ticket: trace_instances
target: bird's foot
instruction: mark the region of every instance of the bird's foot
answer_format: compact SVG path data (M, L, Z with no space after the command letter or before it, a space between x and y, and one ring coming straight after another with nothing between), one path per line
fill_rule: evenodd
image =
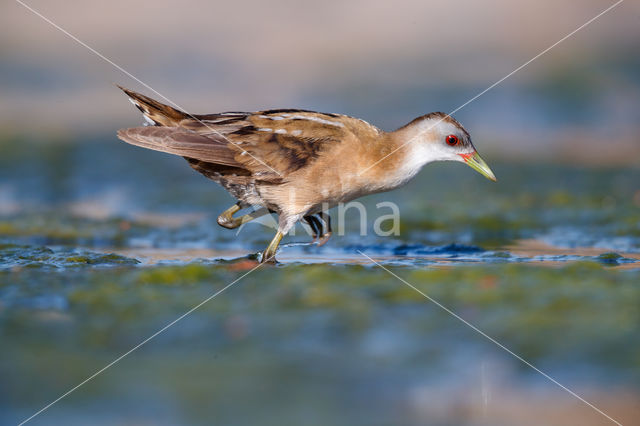
M318 247L320 247L324 245L330 238L332 234L331 232L326 232L317 239L317 243ZM315 237L314 239L314 243L316 241Z
M273 264L277 263L275 257L279 244L285 234L279 230L276 234L273 239L269 245L262 254L260 261L262 263L273 263Z
M275 256L275 253L270 253L266 250L260 254L260 263L271 264L276 265L278 262Z

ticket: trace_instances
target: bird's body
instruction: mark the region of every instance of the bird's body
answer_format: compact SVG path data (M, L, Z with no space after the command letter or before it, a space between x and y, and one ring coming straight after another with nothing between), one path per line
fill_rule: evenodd
M281 109L256 112L230 112L202 115L189 115L140 94L123 89L145 116L148 126L120 130L117 135L126 142L143 147L182 156L188 161L192 168L221 185L238 200L238 204L225 212L217 221L223 226L231 228L254 218L250 214L233 220L232 215L239 210L251 206L260 206L279 215L279 232L262 259L271 259L280 240L296 222L304 218L313 229L322 228L319 217L330 228L325 210L341 202L346 202L367 194L391 190L405 183L430 161L449 159L451 147L431 146L413 142L436 128L445 134L460 135L458 154L462 159L476 155L468 134L457 121L443 113L428 114L393 132L385 132L362 120L343 115L294 109ZM319 238L328 234L318 229Z

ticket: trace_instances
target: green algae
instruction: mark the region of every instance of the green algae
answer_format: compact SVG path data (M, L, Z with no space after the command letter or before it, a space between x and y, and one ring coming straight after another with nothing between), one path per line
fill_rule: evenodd
M145 285L159 285L180 286L193 284L215 278L211 267L195 263L182 266L170 266L153 268L149 268L141 272L135 280L136 284Z
M608 333L631 332L637 325L632 321L639 318L640 309L635 302L640 299L640 289L637 285L637 272L608 270L595 262L579 262L560 269L508 264L485 267L444 268L421 270L394 268L397 274L429 296L456 311L472 306L485 312L491 320L492 331L506 337L525 326L530 340L535 335L544 336L552 325L560 326L566 324L576 327L581 323L587 335L591 329L606 329ZM429 299L378 267L310 265L281 268L269 267L255 271L233 290L235 296L221 297L210 307L227 311L238 299L245 299L243 304L248 311L265 314L292 309L303 315L318 309L329 310L338 314L353 311L372 311L400 306L424 306L431 310ZM65 292L71 304L71 311L108 314L114 322L129 321L137 316L143 318L157 310L149 307L149 303L169 304L173 308L187 309L193 302L217 291L240 274L220 265L189 264L182 266L159 266L140 269L106 270L67 276L68 284ZM18 293L23 283L28 280L32 289L37 282L33 271L27 279L16 273L4 273ZM613 307L614 311L605 316L597 312ZM589 346L594 342L577 340L576 345ZM48 279L39 284L44 290L48 285ZM131 307L148 307L136 313Z
M90 266L109 266L132 265L139 264L138 260L129 258L113 253L108 254L92 252L84 250L54 249L44 246L36 246L13 244L0 244L0 269L22 268L26 267L31 268L61 268L78 267L83 265Z
M606 253L600 254L597 258L598 260L604 263L609 263L618 264L618 261L623 258L620 254L613 252L608 252L610 253Z
M98 243L112 247L120 247L125 246L128 239L149 231L149 225L119 218L112 218L104 220L94 220L65 214L58 210L52 210L46 213L36 212L30 212L0 219L0 239L56 245L82 245Z

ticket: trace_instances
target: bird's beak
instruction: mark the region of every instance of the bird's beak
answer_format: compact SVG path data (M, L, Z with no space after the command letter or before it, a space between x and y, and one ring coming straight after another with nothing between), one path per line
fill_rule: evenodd
M477 152L472 152L474 153L459 154L467 165L469 166L487 178L495 182L497 181L496 177L492 171L486 163L480 156Z

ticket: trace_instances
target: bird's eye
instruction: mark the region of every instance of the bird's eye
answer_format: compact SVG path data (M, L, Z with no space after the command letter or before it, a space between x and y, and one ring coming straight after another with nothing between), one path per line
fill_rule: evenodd
M451 146L455 146L458 145L459 141L457 136L453 135L448 135L446 138L446 143Z

